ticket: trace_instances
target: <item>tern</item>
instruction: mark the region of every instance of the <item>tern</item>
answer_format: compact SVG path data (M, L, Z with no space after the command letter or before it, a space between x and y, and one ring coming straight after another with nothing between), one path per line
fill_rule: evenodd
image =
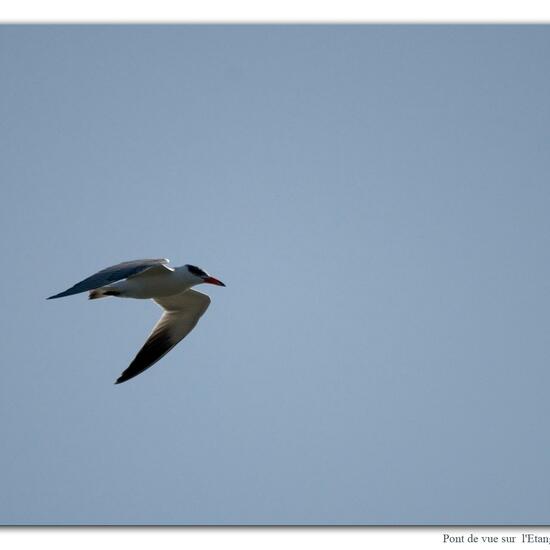
M114 383L119 384L139 375L162 358L193 329L210 304L210 297L200 292L192 290L193 286L204 283L225 286L225 284L198 267L189 264L173 268L168 266L169 260L164 258L135 260L121 263L104 269L79 282L70 288L46 299L54 299L89 291L89 300L112 296L123 298L152 299L163 308L164 312L144 344L128 367Z

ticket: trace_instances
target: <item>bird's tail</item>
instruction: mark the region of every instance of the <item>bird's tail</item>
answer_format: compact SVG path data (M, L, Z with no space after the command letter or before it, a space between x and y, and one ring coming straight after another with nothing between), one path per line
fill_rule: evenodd
M112 290L105 288L99 288L97 289L91 290L89 293L89 299L92 300L110 296L118 296L121 294L117 291Z

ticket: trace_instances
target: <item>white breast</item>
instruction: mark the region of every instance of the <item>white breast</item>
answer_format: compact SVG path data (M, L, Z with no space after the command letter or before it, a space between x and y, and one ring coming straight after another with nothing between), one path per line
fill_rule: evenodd
M181 293L191 287L190 281L181 278L177 272L165 270L161 272L153 270L153 273L145 272L138 275L113 284L108 287L119 292L121 297L135 298L140 299L147 299L170 296Z

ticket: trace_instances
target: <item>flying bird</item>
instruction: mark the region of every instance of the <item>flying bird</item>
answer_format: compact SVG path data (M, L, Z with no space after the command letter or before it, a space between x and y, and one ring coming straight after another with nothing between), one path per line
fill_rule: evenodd
M174 268L168 266L169 259L143 259L125 262L106 268L85 279L66 290L46 299L55 299L88 291L90 300L111 296L125 298L152 299L164 309L162 316L154 327L148 338L131 363L114 384L120 384L142 373L163 357L193 329L210 304L210 297L191 288L203 283L225 286L221 281L213 277L200 268L189 264Z

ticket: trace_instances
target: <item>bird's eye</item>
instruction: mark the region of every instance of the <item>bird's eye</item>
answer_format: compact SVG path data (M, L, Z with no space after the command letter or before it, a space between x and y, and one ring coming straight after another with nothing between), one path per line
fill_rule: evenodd
M193 274L199 277L204 277L208 275L201 269L195 266L191 265L188 264L187 266L189 271Z

